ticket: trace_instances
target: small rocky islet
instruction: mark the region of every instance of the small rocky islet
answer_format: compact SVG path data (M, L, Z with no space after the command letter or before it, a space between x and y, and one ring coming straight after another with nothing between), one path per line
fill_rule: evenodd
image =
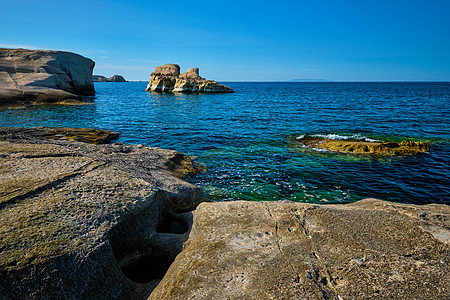
M127 81L123 76L119 75L113 75L113 76L108 78L104 76L100 75L92 75L94 83L95 82L127 82Z
M199 76L199 68L191 68L186 72L180 74L180 67L176 64L168 64L156 67L154 72L151 74L148 86L147 85L146 91L160 92L201 93L233 93L234 90L226 86L220 84L212 80L207 80Z
M413 298L444 299L449 297L450 267L450 207L444 204L412 205L369 199L343 205L323 205L287 202L259 202L239 201L219 203L205 203L202 190L184 180L205 168L179 152L140 145L113 143L119 133L95 129L37 127L33 128L0 128L0 295L6 299L60 299L87 298L122 299L267 299L312 298L316 299ZM86 82L85 87L92 85L92 63L74 54L39 51L2 49L0 60L0 103L58 103L62 99L78 99L93 91L75 83ZM157 67L150 79L149 86L160 92L199 91L202 84L211 85L199 77L197 68L181 74L175 65ZM342 143L338 146L322 146L348 153L377 153L374 149L387 148L389 155L410 155L429 151L429 145L415 142L376 146ZM317 147L333 141L311 141L309 147ZM10 68L13 59L20 59L22 68ZM396 148L409 149L402 153ZM73 64L73 59L84 64Z

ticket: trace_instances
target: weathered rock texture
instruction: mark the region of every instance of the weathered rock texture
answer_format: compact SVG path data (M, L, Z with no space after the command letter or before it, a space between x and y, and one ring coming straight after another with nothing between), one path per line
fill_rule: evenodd
M201 203L194 213L194 224L184 250L178 255L161 282L148 299L370 299L450 299L450 206L433 204L421 206L397 204L371 199L367 199L352 204L342 205L320 205L285 202L253 202Z
M10 128L4 129L0 128L0 133L3 132L3 134L14 135L29 136L36 137L40 137L53 140L63 140L77 142L81 142L93 144L105 144L119 137L120 133L115 132L111 131L87 128L76 128L54 127L36 127L32 128Z
M424 153L430 151L430 143L425 142L405 140L400 143L392 142L372 142L362 141L340 140L312 137L307 137L300 139L296 139L295 142L300 143L310 148L326 149L326 150L343 153L358 154L365 154L381 156L402 155L416 155L420 153Z
M151 74L149 83L145 91L166 92L174 92L197 93L232 93L234 90L226 86L219 84L212 80L207 80L199 76L199 68L190 68L187 72L180 74L180 67L175 64L167 64L155 68L155 72Z
M94 67L93 61L80 55L73 53L61 51L39 50L13 49L0 48L0 105L21 103L22 104L47 103L52 103L71 100L80 100L81 95L93 95L95 92L92 80L92 71Z
M202 190L178 178L196 170L196 166L189 158L178 152L143 146L118 144L100 145L45 139L32 134L28 130L22 131L12 128L0 128L0 299L145 299L164 274L170 264L181 249L183 241L187 238L191 220L188 211L194 208L202 199Z
M104 76L100 75L93 75L93 81L96 82L127 82L123 76L119 75L113 75L113 76L108 78Z

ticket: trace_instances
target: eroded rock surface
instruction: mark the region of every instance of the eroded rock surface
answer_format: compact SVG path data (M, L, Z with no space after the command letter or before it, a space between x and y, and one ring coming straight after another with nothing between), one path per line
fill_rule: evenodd
M315 137L304 137L306 138L296 139L295 142L300 143L310 148L323 149L335 152L354 154L366 154L380 156L403 155L416 155L420 153L424 153L430 151L430 144L426 142L405 140L399 143L393 142L383 142L340 140Z
M167 64L165 65L156 67L154 72L151 74L148 86L147 85L146 91L164 92L174 92L197 93L232 93L234 90L226 86L220 84L212 80L207 80L199 76L199 68L190 68L187 72L180 74L180 67L175 64Z
M45 139L27 130L1 128L0 136L0 298L13 299L145 299L162 277L172 261L181 250L183 241L187 238L191 221L191 211L202 199L202 190L184 181L176 176L185 176L196 170L196 166L189 158L178 152L139 145L128 145L120 144L100 145Z
M80 100L82 95L93 95L95 92L92 80L92 71L94 67L94 61L74 53L61 51L14 49L0 48L0 105L13 104L58 103L72 103L76 100Z
M164 278L148 299L366 299L370 298L385 299L447 299L450 295L450 206L433 204L421 206L397 204L371 199L366 199L352 204L342 205L320 205L285 202L251 202L201 203L194 213L194 224L184 250L177 257Z

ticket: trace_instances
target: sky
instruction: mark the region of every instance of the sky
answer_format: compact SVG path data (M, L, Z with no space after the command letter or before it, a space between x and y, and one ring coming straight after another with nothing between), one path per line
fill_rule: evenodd
M209 1L97 0L58 1L42 0L0 0L0 47L17 48L63 50L77 53L96 61L94 73L109 77L117 73L129 80L147 81L156 66L171 63L179 64L183 72L192 67L199 67L201 76L218 81L284 81L294 79L324 79L334 81L450 81L450 0L379 0L375 1L357 0L331 0L247 1L241 0Z

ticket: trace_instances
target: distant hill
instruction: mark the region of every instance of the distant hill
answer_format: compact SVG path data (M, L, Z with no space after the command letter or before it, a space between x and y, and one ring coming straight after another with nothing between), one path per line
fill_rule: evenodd
M330 80L322 79L292 79L287 82L331 82Z

